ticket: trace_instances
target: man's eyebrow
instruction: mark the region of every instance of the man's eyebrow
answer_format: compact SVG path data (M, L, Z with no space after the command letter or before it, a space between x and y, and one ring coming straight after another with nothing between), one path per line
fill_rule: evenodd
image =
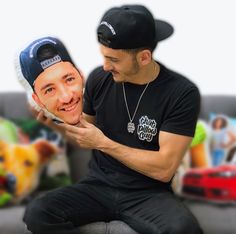
M71 72L66 74L61 78L64 80L68 78L68 77L72 77L82 79L82 76L80 72L78 70L78 74L74 72Z
M117 57L105 56L103 57L110 59L114 59L118 60L118 58Z
M42 87L41 88L40 90L42 91L49 87L53 85L53 83L49 83L47 84ZM63 80L71 76L76 75L73 73L69 73L65 74L62 78Z
M41 88L40 90L42 91L49 87L50 87L54 84L52 83L48 83L50 84L47 84L42 87Z
M61 78L64 79L65 79L71 76L74 76L76 74L72 73L68 73L66 74Z

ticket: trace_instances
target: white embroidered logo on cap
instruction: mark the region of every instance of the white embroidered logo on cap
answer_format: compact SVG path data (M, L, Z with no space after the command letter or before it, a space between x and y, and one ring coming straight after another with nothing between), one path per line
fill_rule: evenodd
M45 69L52 65L61 61L62 61L60 56L58 55L57 55L52 58L45 60L41 62L40 63L43 69Z
M106 21L102 21L100 24L100 25L104 25L108 27L111 31L113 35L116 35L116 33L113 27L107 22Z

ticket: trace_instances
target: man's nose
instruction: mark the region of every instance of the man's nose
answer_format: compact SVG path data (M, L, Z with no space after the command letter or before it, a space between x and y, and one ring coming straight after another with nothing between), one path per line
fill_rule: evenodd
M105 60L104 59L103 67L104 71L110 71L114 68L113 67L109 61Z
M60 87L59 97L59 101L65 103L69 103L71 100L73 96L73 95L70 89L66 87L62 86L63 87Z

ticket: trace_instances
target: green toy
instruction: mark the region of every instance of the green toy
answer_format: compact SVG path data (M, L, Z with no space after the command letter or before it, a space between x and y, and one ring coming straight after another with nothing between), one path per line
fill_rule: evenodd
M17 128L15 124L10 121L7 120L3 118L0 118L0 139L8 142L15 143L16 143L18 139Z
M208 143L207 141L209 137L209 134L207 126L204 121L198 121L196 126L195 133L195 134L191 143L189 153L190 151L191 167L202 168L204 167L205 168L210 166L209 155Z
M193 147L204 142L206 140L207 136L207 131L205 125L200 121L198 121L196 127L194 136L192 140L190 148L191 147Z
M10 193L6 192L0 195L0 207L2 207L9 203L12 199L13 197Z

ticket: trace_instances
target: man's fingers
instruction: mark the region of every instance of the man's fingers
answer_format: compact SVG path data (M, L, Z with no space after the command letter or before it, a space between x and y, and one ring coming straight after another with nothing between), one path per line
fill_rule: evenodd
M78 131L78 127L71 125L63 123L60 123L62 124L58 124L65 129L65 131L69 133L69 132L72 133L77 133Z
M84 119L83 115L81 115L80 118L80 126L84 127L88 127L92 125Z

